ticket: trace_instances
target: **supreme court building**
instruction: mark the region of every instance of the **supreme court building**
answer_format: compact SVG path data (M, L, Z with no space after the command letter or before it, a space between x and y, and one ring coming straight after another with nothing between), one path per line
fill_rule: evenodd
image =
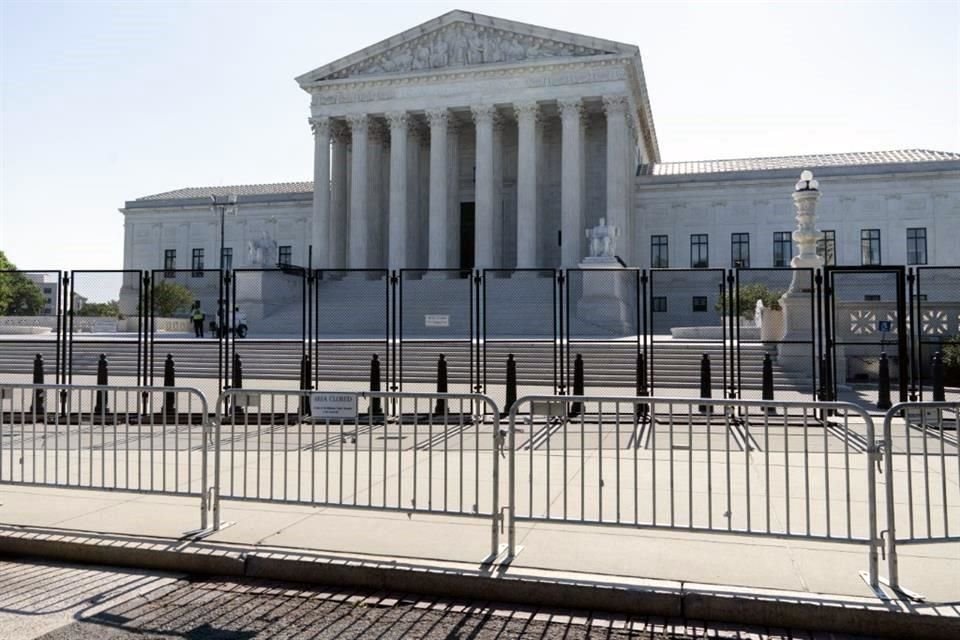
M638 46L455 10L296 78L310 98L309 124L315 143L313 182L183 188L126 202L124 269L208 269L291 264L325 269L576 268L589 251L584 233L603 218L620 232L615 253L628 266L646 267L789 266L794 249L792 187L802 169L813 169L822 187L818 226L825 234L820 247L827 264L956 264L960 251L960 153L917 150L662 163ZM224 224L222 255L220 217L211 212L211 197L237 196L237 212Z

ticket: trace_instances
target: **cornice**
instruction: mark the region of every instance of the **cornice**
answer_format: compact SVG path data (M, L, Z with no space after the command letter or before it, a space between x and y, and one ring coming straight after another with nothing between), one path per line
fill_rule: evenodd
M312 96L342 90L356 90L385 87L427 85L433 83L448 83L452 80L474 81L479 79L513 77L549 72L630 65L632 56L616 55L604 55L576 58L578 59L539 60L535 63L497 64L485 65L472 68L458 68L373 77L365 79L352 78L327 81L305 88Z

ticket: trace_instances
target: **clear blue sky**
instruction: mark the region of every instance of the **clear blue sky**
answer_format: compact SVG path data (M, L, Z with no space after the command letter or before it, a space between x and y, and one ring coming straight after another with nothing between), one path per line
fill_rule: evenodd
M122 267L122 216L117 210L127 199L186 186L306 180L312 176L312 137L306 121L309 101L293 77L455 8L636 44L641 51L664 161L924 147L960 152L960 3L955 1L742 3L618 2L229 2L59 2L0 0L0 247L22 269L117 268Z

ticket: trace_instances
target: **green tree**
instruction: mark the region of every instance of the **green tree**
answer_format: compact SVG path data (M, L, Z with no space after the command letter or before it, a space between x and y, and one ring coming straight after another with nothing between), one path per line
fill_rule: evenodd
M163 281L154 285L152 293L154 314L161 317L172 317L179 313L188 311L195 299L194 294L184 284Z
M769 309L780 310L779 300L784 292L770 289L761 283L753 283L740 286L737 299L741 316L745 318L753 318L757 301L762 300L765 307ZM715 307L717 311L723 311L725 304L728 314L730 311L730 303L732 297L724 296L717 303Z
M76 314L80 316L107 317L121 317L118 300L112 300L104 303L94 303L86 302Z
M0 315L39 315L43 309L44 301L43 295L39 286L30 280L22 273L15 272L16 266L7 259L4 253L0 250Z

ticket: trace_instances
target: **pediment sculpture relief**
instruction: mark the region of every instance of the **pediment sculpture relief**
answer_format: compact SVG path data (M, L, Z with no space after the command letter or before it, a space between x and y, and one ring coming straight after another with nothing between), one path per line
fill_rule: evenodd
M496 63L513 62L547 57L600 55L609 52L506 31L489 27L483 27L467 24L456 24L396 47L330 75L328 80L358 75L405 72Z

